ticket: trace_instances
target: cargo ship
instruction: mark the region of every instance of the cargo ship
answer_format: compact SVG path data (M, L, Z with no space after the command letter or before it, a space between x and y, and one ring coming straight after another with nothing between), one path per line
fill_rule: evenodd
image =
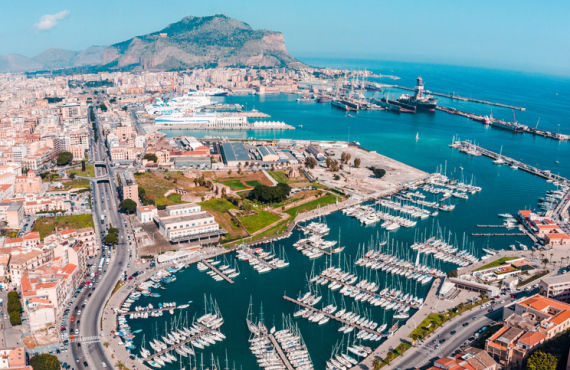
M379 99L371 99L371 103L379 105L389 111L397 113L416 113L416 107L406 104L401 103L397 101L391 100L386 97L383 97Z
M327 96L322 96L317 99L318 104L319 103L328 103L332 101L332 98Z
M415 111L421 111L434 112L437 105L437 99L430 95L424 94L424 89L422 77L418 77L415 89L415 95L403 94L395 101L405 108L409 109L410 106L415 107Z

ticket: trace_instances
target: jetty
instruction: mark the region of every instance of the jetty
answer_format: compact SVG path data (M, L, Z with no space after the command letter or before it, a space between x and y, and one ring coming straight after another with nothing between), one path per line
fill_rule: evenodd
M218 269L213 265L206 259L202 259L201 262L205 265L222 278L229 283L232 284L235 282L224 273Z
M159 312L168 311L172 311L178 308L180 308L175 305L173 306L167 307L151 308L153 309L148 308L144 308L139 310L129 311L120 311L122 310L117 311L118 313L126 315L147 314L151 315Z
M277 353L284 365L288 370L293 370L295 369L291 364L278 341L276 339L274 335L268 332L267 337L271 342Z
M482 155L494 160L501 159L504 164L521 170L548 180L555 181L564 184L570 184L570 180L562 176L550 172L550 170L543 170L514 159L476 145L468 141L457 141L450 145L453 148L455 148L464 153L475 155Z
M315 313L319 313L331 319L339 322L346 326L354 327L356 329L381 337L386 337L386 335L380 332L349 321L336 316L333 314L324 311L307 304L296 299L284 295L283 298L285 300L291 302L300 306Z
M276 266L270 263L266 260L262 258L252 251L250 248L246 247L241 247L243 248L238 249L243 253L248 256L249 259L252 259L256 261L262 265L273 270L277 268Z
M431 95L443 97L455 100L459 100L469 102L471 102L488 105L515 110L521 111L525 111L526 109L525 107L521 107L500 103L481 99L465 97L458 95L454 93L449 94L431 91L429 90L425 90L425 94L431 94ZM408 87L399 85L384 85L387 87L393 87L404 90L411 91L415 91L415 88Z
M206 334L216 331L217 330L213 328L205 327L201 331L191 336L186 338L175 344L171 345L165 349L155 352L148 356L149 359L160 357L170 352L175 350L175 349L193 341L200 338Z
M440 106L436 106L436 109L449 114L461 116L481 123L485 125L489 125L496 128L510 131L514 133L526 133L551 139L561 141L565 141L570 140L570 135L554 132L533 127L515 121L511 122L497 119L490 116L485 116L462 111L455 108Z

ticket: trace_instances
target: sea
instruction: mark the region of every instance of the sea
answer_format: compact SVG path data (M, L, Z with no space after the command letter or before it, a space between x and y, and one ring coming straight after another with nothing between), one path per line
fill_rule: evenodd
M296 102L297 95L267 95L231 96L224 98L227 103L239 103L247 109L257 109L270 115L272 120L279 120L300 128L286 131L167 131L167 136L180 136L274 139L278 138L357 141L364 147L428 172L441 172L454 179L482 187L482 191L465 199L454 199L455 209L419 222L415 228L386 232L378 226L363 226L355 219L338 212L321 218L332 229L327 239L339 241L346 248L340 256L310 260L291 246L303 235L297 230L289 237L262 248L286 254L290 266L260 275L245 262L238 261L230 254L223 263L237 264L241 272L232 285L216 281L193 265L176 273L175 281L156 291L161 297L142 297L135 305L164 302L191 303L189 308L156 318L128 320L132 330L141 330L134 338L136 348L154 338L159 338L174 327L183 326L204 312L205 302L215 301L225 320L221 330L227 337L224 341L198 352L195 358L184 358L163 368L169 369L192 368L257 369L256 359L249 350L249 333L245 320L249 309L269 327L293 326L299 329L316 369L322 369L334 350L353 343L355 336L338 333L338 323L331 322L320 326L301 318L290 319L296 305L283 300L284 294L294 298L307 291L309 278L332 263L380 285L423 297L428 293L429 287L381 272L370 273L354 266L355 259L366 249L384 240L390 253L415 262L415 255L410 248L411 243L433 235L439 236L479 256L484 255L483 248L507 249L520 243L530 246L532 241L524 236L472 236L476 233L495 231L476 226L501 224L500 213L516 214L520 209L537 209L537 201L549 190L555 189L555 185L528 173L505 166L495 165L489 158L468 156L449 147L453 139L470 140L481 146L566 177L570 177L570 143L501 130L462 117L441 113L396 114L384 111L363 111L350 115L327 104ZM377 81L413 87L418 76L423 78L426 89L525 107L523 112L493 106L492 115L512 122L514 114L518 122L557 132L570 134L570 78L540 74L444 65L365 60L305 59L305 63L316 66L361 69L401 77L397 80L382 78ZM323 307L329 302L367 315L380 323L394 324L393 312L360 303L320 287ZM438 97L439 104L469 112L487 115L492 111L490 106ZM427 259L420 262L448 271L458 266ZM394 89L390 94L398 95L403 92ZM371 348L378 343L366 342Z

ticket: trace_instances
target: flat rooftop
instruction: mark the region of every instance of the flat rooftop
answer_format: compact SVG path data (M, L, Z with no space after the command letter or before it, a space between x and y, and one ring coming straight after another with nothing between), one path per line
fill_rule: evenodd
M205 211L201 211L201 212L191 214L176 216L172 216L160 217L159 221L166 225L176 223L203 219L213 217L212 215Z

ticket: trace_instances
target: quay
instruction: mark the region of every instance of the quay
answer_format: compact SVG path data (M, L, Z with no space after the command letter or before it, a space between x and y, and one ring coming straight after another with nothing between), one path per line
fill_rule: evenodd
M229 283L233 285L234 281L218 269L205 259L204 259L200 261L204 264L221 277Z
M455 148L464 153L476 155L482 155L495 160L499 158L503 160L505 165L517 168L534 175L550 180L566 184L570 184L570 180L562 176L552 173L548 170L542 170L514 159L481 147L466 141L455 141L450 147Z
M337 283L357 291L374 296L378 296L380 294L377 292L371 291L366 289L360 288L329 276L320 274L319 277L327 279L328 281ZM395 302L404 304L409 307L414 309L418 309L420 308L415 305L413 305L395 298L389 297L381 297L383 298L392 301L390 302Z
M521 111L525 111L526 109L525 107L521 107L495 102L474 98L465 97L453 94L449 94L425 90L425 93L433 95L447 98L451 99L477 103L482 104L494 106ZM415 91L415 88L413 88L397 85L383 85L389 87L393 87L404 90L411 91Z
M267 335L268 338L271 342L281 360L287 369L288 370L294 370L294 368L285 354L281 346L276 339L273 334L269 333Z
M352 323L339 317L337 317L333 314L328 313L309 305L284 295L283 298L285 300L296 304L306 309L313 311L313 312L322 314L330 319L340 322L344 325L353 327L359 330L365 331L365 332L376 335L380 337L386 337L386 335L381 333L376 330L371 329L355 323Z

